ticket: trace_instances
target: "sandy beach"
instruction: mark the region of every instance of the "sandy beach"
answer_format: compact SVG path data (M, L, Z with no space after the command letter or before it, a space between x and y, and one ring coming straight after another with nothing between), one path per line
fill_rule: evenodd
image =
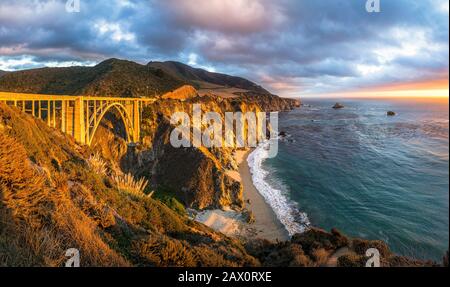
M236 158L239 168L239 173L242 185L243 185L244 200L246 201L246 208L253 212L255 223L249 225L249 231L254 233L257 238L262 238L274 241L277 240L283 241L289 239L288 232L277 218L273 210L258 191L253 184L250 171L247 160L248 155L250 154L252 150L246 151L237 151Z
M245 208L253 213L255 222L250 224L246 223L241 213L233 210L209 210L198 212L190 211L195 214L195 220L200 222L212 228L229 236L238 237L249 239L259 238L274 241L278 240L282 241L290 239L288 233L277 217L273 210L258 191L253 184L250 171L247 160L248 155L251 153L251 150L241 150L236 152L235 158L239 168L237 171L233 170L227 171L227 175L242 183Z

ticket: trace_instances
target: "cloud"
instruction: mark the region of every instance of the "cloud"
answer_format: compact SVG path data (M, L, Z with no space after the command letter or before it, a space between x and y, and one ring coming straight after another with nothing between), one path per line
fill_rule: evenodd
M135 40L136 36L132 33L125 31L121 25L117 23L112 23L104 21L106 20L101 20L97 22L96 22L94 26L96 30L97 30L100 37L105 37L103 36L108 35L110 39L116 42L120 42L124 41L131 42Z
M217 31L225 33L232 33L245 34L263 31L267 29L282 23L284 19L284 15L279 11L279 7L273 4L273 1L255 0L230 0L226 1L218 0L204 0L188 1L168 0L163 2L160 6L165 10L172 21L178 25L183 26L189 29L195 29L211 31Z
M12 70L38 67L76 64L91 65L110 57L124 58L144 63L153 60L178 60L200 67L245 77L262 84L275 93L288 96L323 93L390 85L414 81L448 79L448 0L435 0L411 1L407 0L381 1L382 12L369 14L365 10L365 0L319 0L315 1L303 0L226 0L133 0L93 1L81 0L81 13L66 13L64 0L1 0L0 5L0 69Z

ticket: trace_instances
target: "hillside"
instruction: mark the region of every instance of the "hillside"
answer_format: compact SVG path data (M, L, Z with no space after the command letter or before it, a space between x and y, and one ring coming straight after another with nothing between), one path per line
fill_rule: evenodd
M186 83L168 74L161 73L156 69L129 61L114 59L109 59L93 67L46 68L27 70L9 73L0 78L0 91L51 94L84 95L98 96L137 97L152 97L170 92Z
M189 83L198 89L208 88L231 87L250 91L262 94L270 94L268 91L254 83L246 79L219 73L215 73L204 70L205 69L194 68L182 63L173 61L168 61L166 62L152 62L148 63L148 66L162 70L167 74L169 74L178 79Z
M0 77L1 77L6 74L8 73L8 72L0 70Z
M258 261L246 253L243 246L239 241L228 238L170 209L161 202L143 194L134 193L117 186L108 163L100 158L92 159L93 151L86 147L77 146L70 137L46 126L43 121L35 119L0 103L0 266L61 266L65 259L65 250L69 248L78 248L83 255L81 259L83 266L183 266L254 266L259 265Z
M190 85L199 90L203 90L202 94L209 94L238 96L251 94L255 95L272 96L268 91L254 83L243 78L218 73L214 73L201 69L194 68L178 62L151 62L147 65L142 65L130 61L115 59L110 59L91 67L77 67L45 68L26 70L7 73L0 70L0 91L31 93L102 96L131 97L154 97L170 93L183 86Z
M193 68L187 65L177 62L151 62L147 65L142 65L130 61L114 59L110 59L91 67L42 68L12 72L0 72L0 91L9 92L34 93L43 94L68 95L110 96L115 97L158 97L178 99L185 99L194 97L198 95L226 98L240 98L250 102L258 103L265 111L286 110L293 106L299 106L300 102L296 100L281 98L272 94L260 86L243 78L217 73L212 73L202 69Z

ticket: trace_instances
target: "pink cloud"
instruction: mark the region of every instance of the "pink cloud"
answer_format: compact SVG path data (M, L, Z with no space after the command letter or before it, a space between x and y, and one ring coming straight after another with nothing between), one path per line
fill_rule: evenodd
M174 21L187 26L202 29L223 32L249 33L263 31L273 27L283 22L284 17L279 8L272 1L258 0L253 1L249 0L202 0L190 1L168 0L163 5L167 10L168 14L171 14L175 18Z

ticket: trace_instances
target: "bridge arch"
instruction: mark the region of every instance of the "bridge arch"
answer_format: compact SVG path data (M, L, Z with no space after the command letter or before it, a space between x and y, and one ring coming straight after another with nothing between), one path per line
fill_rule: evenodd
M127 109L124 105L119 102L112 102L106 104L100 108L96 109L98 110L93 113L88 120L88 132L86 136L86 143L90 146L94 138L96 132L101 122L105 115L113 109L118 112L124 124L125 128L126 136L126 140L128 143L133 140L135 131L133 127L133 121Z

